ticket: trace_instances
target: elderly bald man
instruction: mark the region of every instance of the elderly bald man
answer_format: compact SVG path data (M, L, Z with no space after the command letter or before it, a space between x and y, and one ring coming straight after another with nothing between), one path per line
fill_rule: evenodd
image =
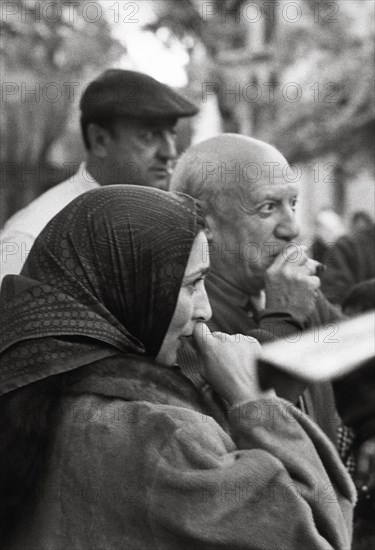
M307 257L305 249L294 241L300 234L295 215L298 192L298 185L286 160L274 147L255 139L235 134L222 134L190 147L177 163L171 182L171 190L186 193L199 200L205 215L211 247L211 269L206 279L206 286L213 312L210 328L231 334L238 333L253 336L262 343L278 338L287 338L292 344L297 332L318 324L335 322L341 315L318 291L320 282L315 273L317 265ZM311 387L302 394L303 386L281 374L273 373L273 384L278 394L297 403L317 421L336 444L338 423L331 386L327 384ZM180 363L186 374L197 381L197 360L191 348L184 346L180 354Z

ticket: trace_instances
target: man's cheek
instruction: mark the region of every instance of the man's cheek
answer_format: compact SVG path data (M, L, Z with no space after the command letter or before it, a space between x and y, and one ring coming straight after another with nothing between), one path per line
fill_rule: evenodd
M139 178L141 174L140 163L134 160L132 160L122 164L121 169L121 174L123 178L127 180L127 182L131 183L132 182L136 182Z
M251 266L259 266L263 264L264 256L262 248L257 242L250 239L248 239L242 247L241 253L241 257L242 261Z

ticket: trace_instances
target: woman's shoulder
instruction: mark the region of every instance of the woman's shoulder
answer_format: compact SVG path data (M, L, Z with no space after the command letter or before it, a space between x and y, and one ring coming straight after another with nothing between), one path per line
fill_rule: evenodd
M103 459L110 460L116 472L124 464L138 464L151 472L169 447L172 454L185 455L185 450L211 448L218 454L232 450L233 444L228 436L213 419L196 410L170 403L158 403L145 400L127 400L114 394L110 396L93 392L66 394L62 401L63 412L54 443L55 456L65 456L69 452L70 460L79 465L83 472L88 468L94 471L99 470Z
M77 431L84 427L85 433L99 430L116 433L122 438L126 430L136 427L138 431L151 432L157 430L170 434L185 424L203 425L207 423L205 412L200 393L188 378L184 376L178 368L165 367L147 359L123 354L119 354L95 362L71 373L65 377L61 412L66 426L73 425Z
M110 357L106 357L79 369L66 376L65 381L65 394L77 395L84 394L92 394L115 398L129 402L145 401L151 403L161 405L170 405L199 411L203 411L200 393L191 381L183 375L179 367L165 367L148 358L119 353Z

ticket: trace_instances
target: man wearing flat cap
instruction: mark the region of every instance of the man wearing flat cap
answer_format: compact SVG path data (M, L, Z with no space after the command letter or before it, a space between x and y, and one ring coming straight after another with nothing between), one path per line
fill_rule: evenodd
M175 133L176 124L179 118L193 116L198 113L197 107L180 94L146 74L128 70L112 69L106 71L88 85L83 94L80 103L82 135L86 150L86 162L82 163L77 173L73 176L49 190L10 218L0 233L0 283L5 274L19 274L35 239L51 219L70 202L82 193L100 185L119 184L138 184L167 189L172 169L171 165L176 156Z

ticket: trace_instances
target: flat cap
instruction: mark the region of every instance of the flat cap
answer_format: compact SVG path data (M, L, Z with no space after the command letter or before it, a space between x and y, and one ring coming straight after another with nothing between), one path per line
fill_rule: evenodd
M82 96L80 103L81 112L83 117L112 117L121 116L145 119L176 118L193 116L198 113L198 108L181 94L176 92L170 87L143 73L133 71L117 69L111 69L106 71L88 85Z

